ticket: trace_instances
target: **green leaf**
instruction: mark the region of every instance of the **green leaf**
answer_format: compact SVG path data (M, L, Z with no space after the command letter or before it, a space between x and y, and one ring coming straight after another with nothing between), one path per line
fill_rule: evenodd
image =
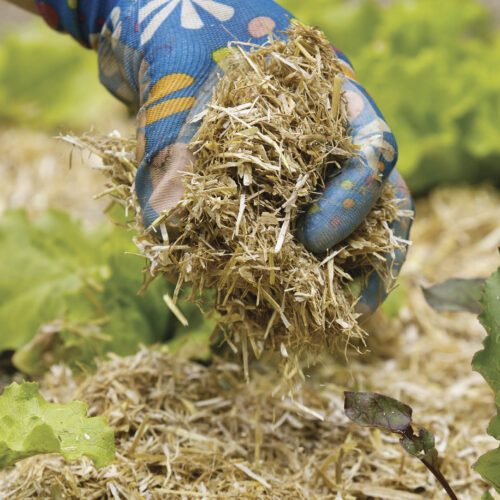
M481 456L476 462L473 467L476 471L480 473L483 478L494 486L496 490L500 493L500 447Z
M479 318L487 333L486 337L483 343L484 349L475 354L472 361L473 369L482 375L495 393L495 401L497 409L497 414L492 420L488 428L488 433L500 441L500 267L486 282L480 303L483 311ZM478 472L500 492L500 447L484 455L475 463L474 469Z
M359 425L381 428L401 435L400 443L406 451L420 460L438 480L452 500L458 500L453 490L439 469L438 453L434 445L434 434L419 426L419 435L415 434L412 427L412 409L407 405L397 400L381 394L364 392L344 392L345 399L344 404L345 415Z
M66 344L61 335L61 331L64 327L62 320L57 320L41 327L31 341L17 350L14 354L12 360L13 364L21 371L40 378L51 365L64 361L71 363L71 360L80 359L80 351L72 346ZM91 337L90 333L87 337Z
M411 422L412 409L407 405L397 400L381 394L365 392L345 392L345 399L344 408L346 416L361 426L372 426L379 427L394 432L403 432L410 426Z
M174 354L179 353L185 358L189 359L204 360L209 360L211 356L210 343L210 338L213 331L217 324L215 320L211 319L205 319L197 326L192 327L190 322L189 326L176 329L176 334L174 338L167 343L170 352Z
M404 285L401 280L397 280L397 285L391 292L384 301L380 307L381 310L390 318L397 318L402 307L405 303L407 296L407 292Z
M438 466L437 459L437 451L435 448L435 442L434 435L425 428L419 427L419 434L414 436L413 432L409 435L403 435L400 441L401 444L405 450L419 459L426 460L431 464L436 467Z
M190 298L194 299L192 288L185 288L181 298L179 306L181 311L188 320L189 324L186 327L179 324L174 324L172 329L169 333L171 338L167 344L170 352L175 354L180 353L186 359L209 360L211 356L210 343L210 338L216 326L217 322L214 318L205 316L200 309L203 305L207 305L213 302L213 294L209 291L204 291L202 295L197 297L198 305L192 302L187 301L182 301L182 298ZM206 307L208 312L210 307Z
M5 388L0 398L0 468L5 468L24 458L43 453L61 453L67 460L75 460L85 455L92 460L97 469L110 463L115 456L114 437L112 429L108 427L104 418L100 417L85 418L88 406L78 400L63 405L46 402L38 391L38 384L24 382L20 385L14 383Z
M482 314L479 316L479 320L486 330L488 334L483 343L484 349L475 354L472 363L474 370L478 371L486 380L496 394L500 392L500 267L486 282L480 303L483 310Z
M485 279L451 279L444 282L440 283L428 288L423 288L423 293L426 300L430 306L439 311L466 311L478 314L482 311L479 301L484 287Z
M53 364L63 361L73 366L82 365L92 366L95 359L111 351L124 356L133 353L140 344L148 345L163 341L168 337L175 337L173 349L178 349L182 343L185 351L193 352L197 357L207 359L210 355L208 339L213 329L213 322L205 320L196 306L183 303L181 298L191 293L188 288L180 294L180 301L190 324L183 329L161 299L166 292L172 294L174 286L161 277L154 280L143 294L137 294L143 285L142 270L145 261L124 252L136 250L131 241L131 234L123 228L108 224L87 231L81 224L60 211L49 211L31 222L22 210L5 213L0 220L0 250L4 258L0 261L0 320L2 327L0 350L12 349L16 350L13 360L17 368L33 376L39 376ZM209 296L198 298L202 302L210 301Z
M24 211L19 210L5 213L0 220L0 250L3 256L0 262L0 321L2 328L0 339L0 351L11 349L18 350L13 360L18 368L32 375L41 375L51 364L61 361L92 364L95 357L113 351L121 355L132 354L141 343L146 345L162 341L173 319L160 297L172 286L160 278L154 281L144 295L137 295L142 286L143 261L135 256L125 255L125 251L134 251L130 233L124 229L107 224L91 230L84 229L81 224L62 212L51 210L31 222Z
M496 438L498 440L500 440L500 392L497 392L495 398L495 402L497 409L497 415L491 420L489 425L488 428L488 433L492 436Z
M0 322L2 326L2 335L0 339L0 350L17 349L32 338L41 324L51 321L65 312L65 297L69 294L73 294L85 287L88 280L101 281L106 275L105 259L102 251L105 233L101 231L93 232L88 239L79 224L71 221L70 217L62 212L50 211L31 223L25 212L20 210L4 214L0 221L0 247L2 255L0 262Z

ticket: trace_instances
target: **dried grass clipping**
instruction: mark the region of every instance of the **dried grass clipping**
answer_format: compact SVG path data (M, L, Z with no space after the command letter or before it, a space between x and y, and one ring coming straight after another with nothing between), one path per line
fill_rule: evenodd
M442 470L462 500L478 499L485 490L485 485L471 467L477 457L496 444L484 433L493 411L489 389L479 375L472 377L469 371L471 353L480 348L483 332L463 315L457 315L447 331L438 327L415 342L404 341L405 333L399 329L389 348L398 348L399 359L387 363L386 356L354 359L349 368L327 358L307 374L307 379L293 396L279 391L281 376L261 365L248 384L242 381L242 368L238 364L215 360L209 368L157 350L145 349L128 358L113 356L106 362L100 362L96 374L77 385L68 369L57 365L41 384L45 397L62 402L79 398L89 405L89 416L104 415L115 432L116 458L109 466L97 471L86 457L70 463L58 454L33 456L0 473L0 498L12 500L43 499L122 500L127 499L321 499L368 500L373 499L404 500L443 499L445 494L423 465L400 448L397 437L350 423L343 414L343 390L357 385L398 396L413 407L415 421L434 432L440 456L444 457ZM419 315L433 320L436 316L425 307ZM453 370L441 351L453 353ZM388 345L387 338L381 337L381 345ZM426 366L416 371L407 366ZM412 329L420 326L412 321Z
M215 359L209 368L157 350L145 349L128 358L111 357L108 362L100 362L96 374L77 384L66 367L55 366L40 384L44 397L60 403L79 398L89 404L89 416L104 415L115 431L117 455L113 463L97 472L87 457L68 463L58 454L34 456L0 472L0 499L18 500L39 499L125 500L132 499L244 499L443 500L446 494L419 460L412 458L398 445L398 437L350 423L343 414L343 390L369 390L394 396L413 407L415 423L433 431L442 461L441 469L461 500L478 500L488 487L471 466L480 456L498 445L485 431L495 411L490 388L479 374L470 370L471 355L481 349L485 334L475 315L460 312L440 313L428 307L420 288L422 276L438 281L454 276L471 277L490 275L500 264L499 247L500 194L492 189L441 189L416 205L420 216L415 222L413 244L401 276L406 298L398 316L388 319L379 311L368 340L371 352L364 356L352 356L348 365L328 357L306 372L306 381L297 387L293 397L276 389L283 385L280 375L260 368L248 384L241 381L241 366Z
M318 30L294 24L288 32L288 42L272 39L264 46L247 53L238 45L233 45L234 55L226 65L226 72L216 88L211 102L203 113L203 122L191 145L196 153L196 161L185 177L185 194L176 209L184 213L181 224L174 230L167 227L168 212L155 221L156 234L144 233L136 238L136 244L149 261L152 276L164 273L178 276L177 292L184 283L193 287L193 301L203 289L215 290L213 308L225 339L234 351L241 350L247 363L250 347L258 358L266 350L280 350L284 357L333 349L339 341L363 340L365 333L358 324L354 297L347 286L353 270L371 266L389 282L390 274L384 255L399 246L387 225L398 216L398 204L388 187L370 214L350 237L324 255L314 256L294 237L295 221L299 211L310 204L316 192L322 188L326 169L340 167L340 162L356 153L346 130L345 104L341 92L342 78L339 62L323 34ZM132 143L110 137L103 141L87 138L71 141L91 148L102 156L113 183L106 192L141 216L132 192L135 169L130 154Z

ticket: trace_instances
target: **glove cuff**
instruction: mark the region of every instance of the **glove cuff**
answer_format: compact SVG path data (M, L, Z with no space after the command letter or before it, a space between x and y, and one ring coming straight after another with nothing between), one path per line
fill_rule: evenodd
M55 30L68 33L85 47L90 48L97 49L99 35L104 24L114 6L118 3L117 0L48 0L46 1L34 0L40 14L49 26Z

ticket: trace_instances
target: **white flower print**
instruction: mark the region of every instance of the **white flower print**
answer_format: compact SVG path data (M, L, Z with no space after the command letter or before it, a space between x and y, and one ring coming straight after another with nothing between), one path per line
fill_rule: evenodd
M188 29L201 29L204 25L196 9L195 5L209 13L220 21L226 21L232 18L234 14L234 8L220 2L213 0L153 0L139 10L139 23L143 23L152 13L156 11L153 17L148 21L141 34L141 45L147 43L152 37L161 25L172 13L179 4L181 4L181 27Z

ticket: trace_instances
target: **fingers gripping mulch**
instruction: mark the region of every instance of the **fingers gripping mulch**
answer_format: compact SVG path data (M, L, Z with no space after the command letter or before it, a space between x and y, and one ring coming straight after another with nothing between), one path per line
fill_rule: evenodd
M258 358L266 351L280 351L287 361L287 373L297 372L296 358L303 353L315 355L324 350L332 351L351 342L361 345L366 334L358 323L355 310L356 298L348 286L355 271L374 269L390 285L392 278L386 257L406 244L395 237L389 224L400 216L409 215L398 209L399 201L387 187L371 212L350 237L324 254L316 256L306 250L294 234L297 214L311 204L316 192L323 187L326 169L338 169L343 160L357 153L347 132L346 112L341 89L343 76L334 51L321 31L295 24L288 33L289 42L272 39L267 44L248 53L235 44L232 57L224 62L226 73L217 86L212 100L200 117L203 121L191 144L197 159L184 177L185 193L176 208L161 215L154 224L157 232L140 229L141 212L132 190L136 166L133 159L134 142L114 137L69 139L73 143L94 151L102 157L109 179L108 195L125 206L129 214L136 216L135 226L139 233L135 240L141 254L147 257L150 275L168 274L177 278L177 290L169 304L175 303L181 285L192 286L192 300L199 300L199 293L207 289L214 290L213 301L205 306L216 318L220 335L233 350L242 354L246 373L250 354ZM179 223L173 228L167 224L174 212Z

